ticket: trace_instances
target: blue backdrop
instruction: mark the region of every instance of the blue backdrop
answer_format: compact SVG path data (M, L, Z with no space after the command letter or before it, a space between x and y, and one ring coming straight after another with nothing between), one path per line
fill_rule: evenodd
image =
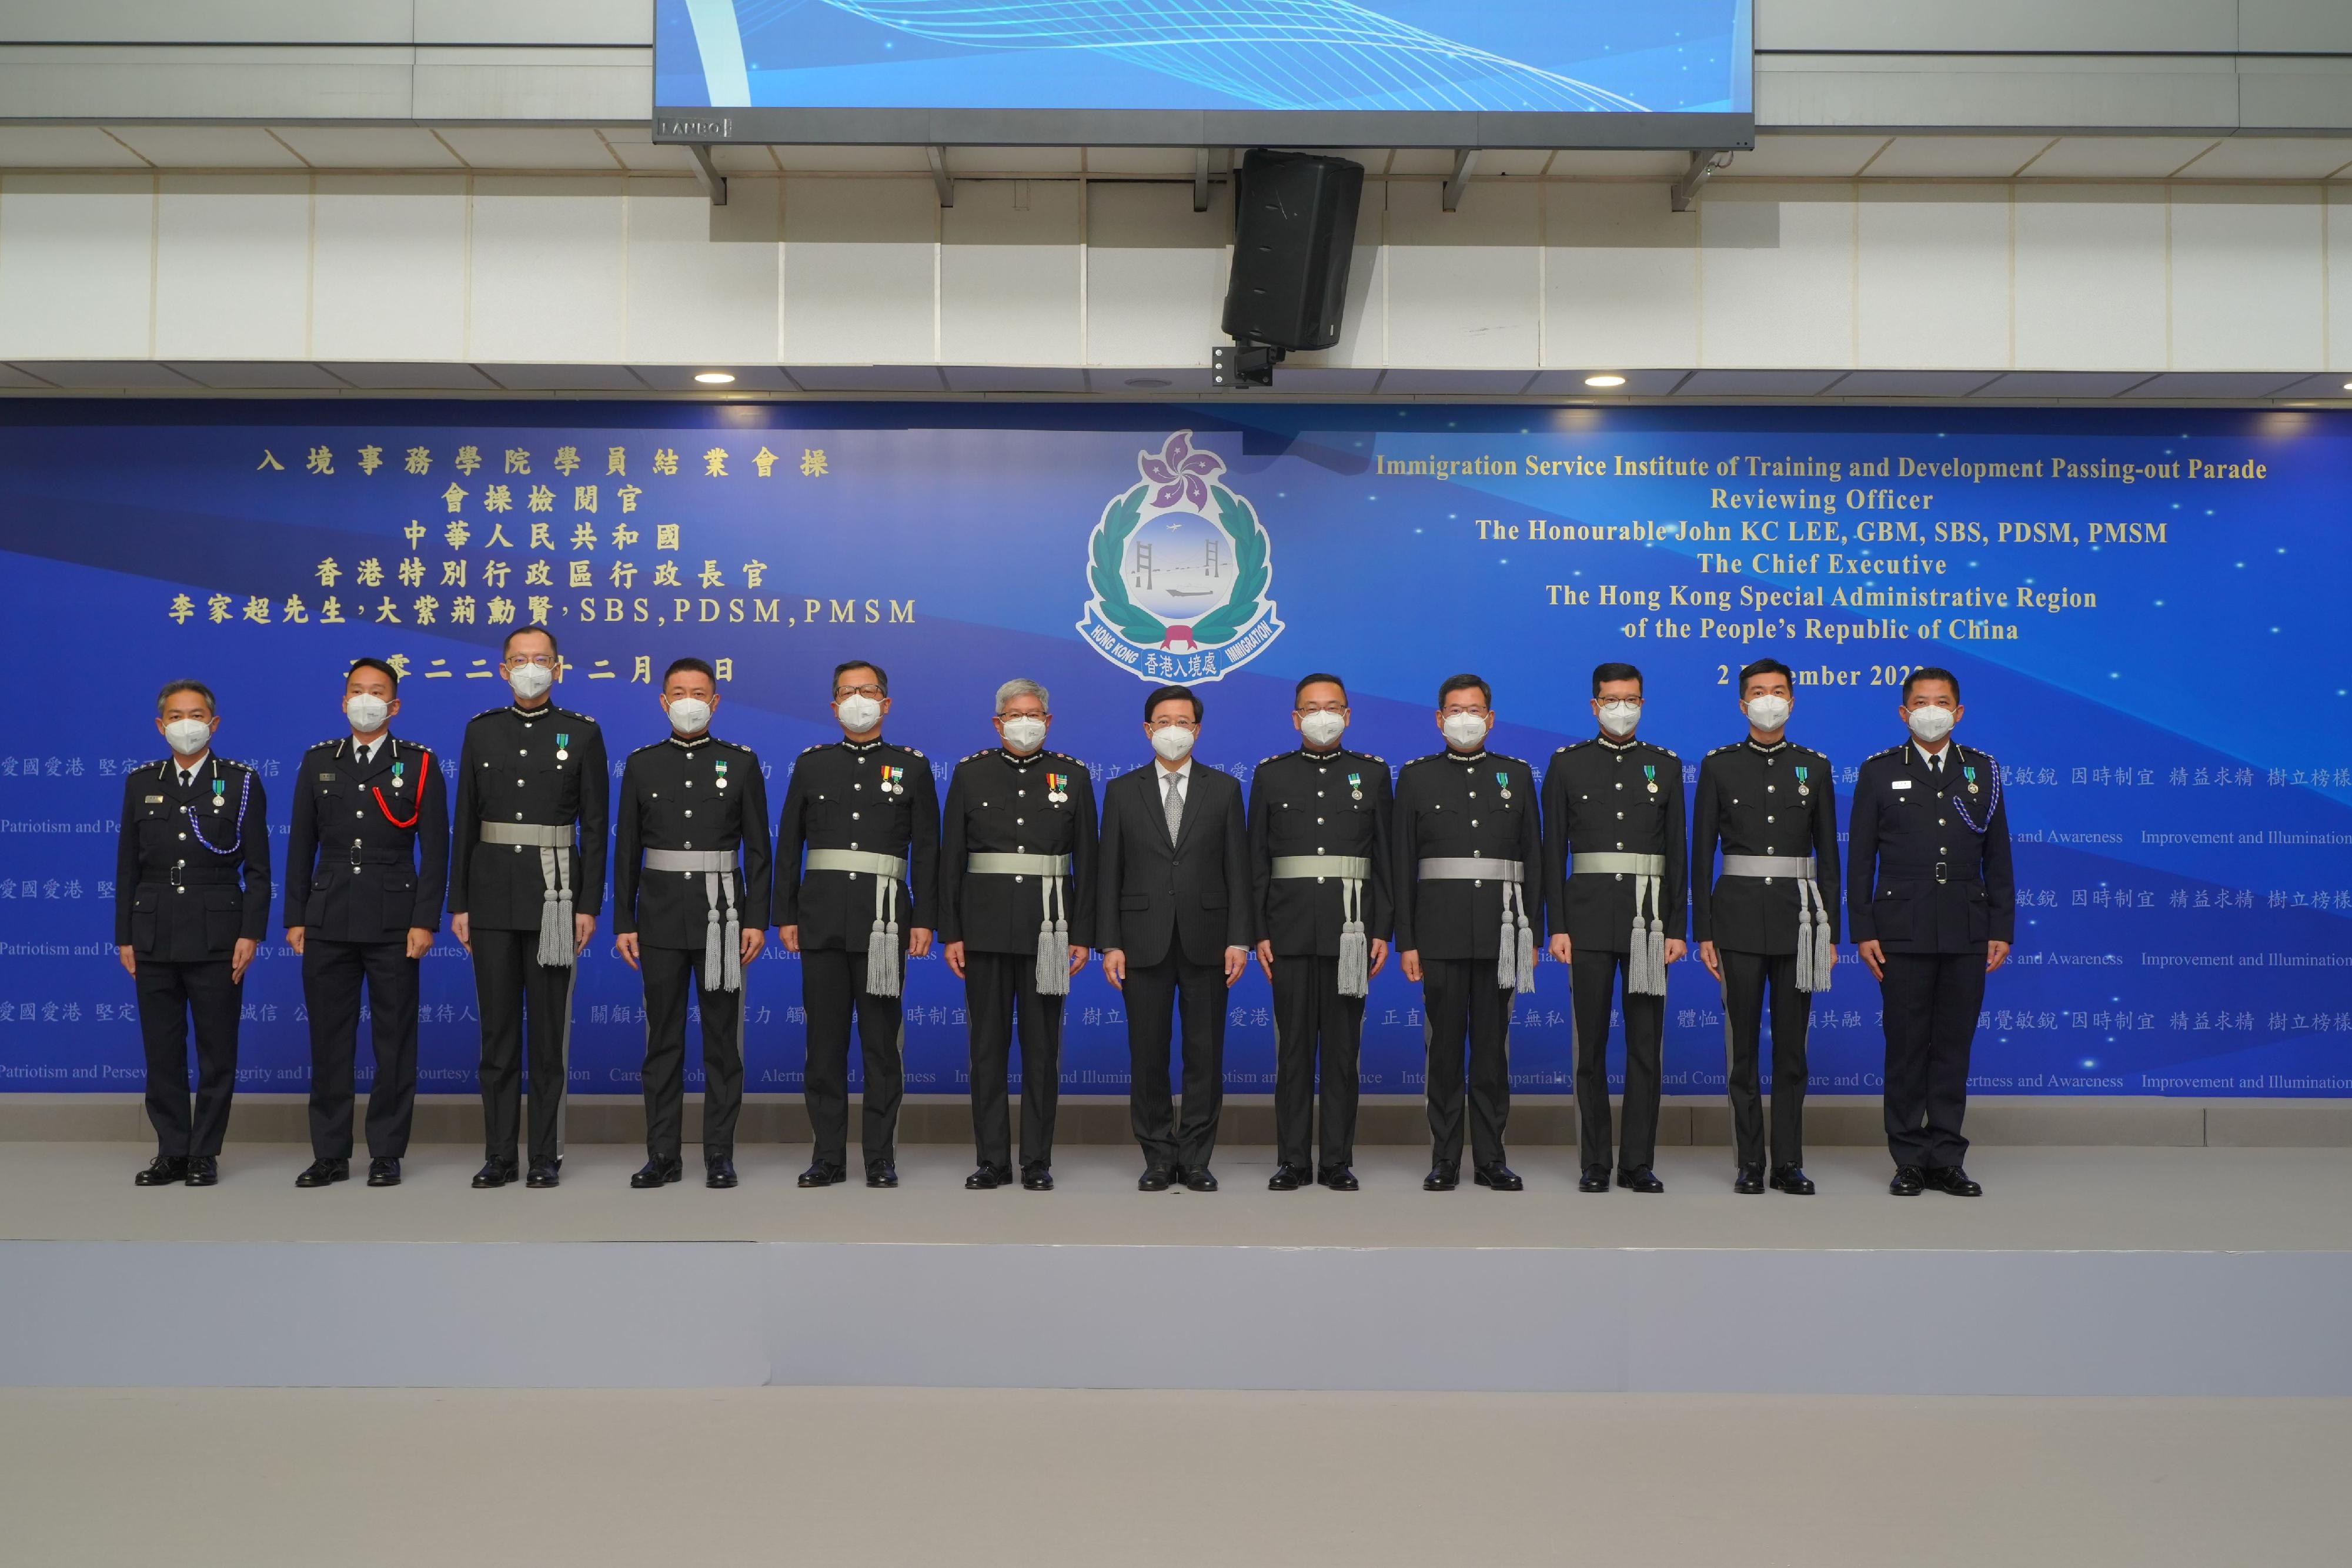
M663 733L650 682L680 653L729 660L716 728L759 749L778 800L796 753L829 737L828 669L851 655L889 667L896 733L946 768L985 743L993 686L1021 674L1053 689L1054 740L1105 777L1145 759L1138 703L1160 671L1210 677L1202 758L1238 774L1288 743L1291 682L1325 667L1349 680L1358 743L1396 763L1435 746L1436 679L1474 668L1495 683L1500 747L1536 761L1590 730L1586 675L1597 660L1631 658L1650 674L1647 735L1696 760L1741 733L1730 673L1769 652L1801 672L1792 733L1852 768L1899 736L1894 684L1914 664L1948 664L1966 684L1962 736L2002 761L2021 901L2017 956L1991 985L1974 1063L1982 1090L2053 1093L2336 1094L2352 1088L2352 745L2341 621L2352 424L2330 413L2260 413L982 405L456 403L7 404L0 408L0 625L9 672L0 717L0 1091L135 1088L142 1054L110 927L121 770L161 755L151 699L165 676L197 675L221 694L221 750L263 768L281 860L294 758L338 728L341 668L362 652L404 662L402 734L453 749L466 718L504 696L491 669L504 624L548 615L571 663L559 699L603 719L615 760ZM635 976L609 953L609 922L581 973L572 1066L580 1092L634 1093L642 1038ZM308 1080L298 963L273 942L248 981L242 1075L248 1088L297 1090ZM1814 1087L1873 1092L1882 1050L1875 987L1845 965L1814 1008ZM469 1092L478 1044L468 968L446 936L425 967L424 1086ZM963 1087L961 989L936 959L911 967L908 1058L916 1092ZM1686 961L1671 976L1669 1092L1706 1094L1724 1082L1719 1001L1706 972ZM765 957L751 970L750 1087L799 1089L798 967ZM1121 1001L1094 970L1076 981L1064 1071L1071 1092L1124 1092ZM1513 1073L1525 1092L1566 1093L1571 1052L1563 970L1548 963L1515 1024ZM1419 998L1391 967L1374 982L1363 1068L1371 1092L1418 1088ZM1230 1086L1270 1090L1274 1053L1266 986L1254 972L1232 993ZM1160 539L1148 575L1133 547Z

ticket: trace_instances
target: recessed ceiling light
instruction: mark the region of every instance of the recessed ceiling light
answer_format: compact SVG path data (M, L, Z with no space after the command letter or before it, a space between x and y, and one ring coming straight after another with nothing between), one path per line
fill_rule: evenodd
M697 373L693 378L697 382L710 385L721 385L732 383L737 380L735 375L729 372L712 371Z
M1623 376L1612 373L1600 373L1588 376L1583 380L1586 386L1596 388L1613 388L1624 385L1627 380Z
M2352 391L2352 382L2344 382L2344 390Z

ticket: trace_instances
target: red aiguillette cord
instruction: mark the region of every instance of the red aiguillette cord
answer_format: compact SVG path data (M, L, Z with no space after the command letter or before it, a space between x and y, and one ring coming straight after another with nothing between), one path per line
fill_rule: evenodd
M394 816L384 799L380 787L371 787L374 799L386 821L397 828L407 829L415 826L420 818L424 777L431 766L431 754L427 751L419 751L419 770L415 790L415 797L409 818L404 821Z

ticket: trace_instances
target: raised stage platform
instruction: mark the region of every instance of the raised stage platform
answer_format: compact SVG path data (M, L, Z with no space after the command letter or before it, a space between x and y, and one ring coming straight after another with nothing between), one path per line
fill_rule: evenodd
M739 1190L628 1190L634 1149L575 1145L559 1190L470 1190L471 1151L422 1145L401 1188L295 1190L300 1149L233 1145L216 1189L134 1189L141 1145L10 1143L0 1158L0 1385L699 1386L766 1385L1844 1393L2352 1395L2352 1151L2049 1148L1983 1151L1983 1199L1887 1197L1883 1153L1825 1149L1811 1163L1820 1197L1734 1197L1720 1150L1666 1150L1664 1197L1578 1195L1570 1152L1532 1148L1514 1156L1529 1191L1422 1194L1419 1151L1367 1149L1360 1194L1265 1192L1270 1151L1239 1147L1219 1157L1223 1193L1137 1194L1132 1153L1078 1147L1057 1161L1058 1192L964 1193L961 1150L908 1147L898 1191L794 1188L800 1149L747 1147Z

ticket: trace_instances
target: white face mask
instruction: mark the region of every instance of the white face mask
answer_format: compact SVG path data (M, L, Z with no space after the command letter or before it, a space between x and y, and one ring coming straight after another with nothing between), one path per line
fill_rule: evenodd
M1151 744L1158 755L1171 762L1180 761L1190 754L1196 737L1196 730L1183 726L1166 726L1153 730Z
M1640 705L1632 702L1615 701L1601 704L1599 716L1601 726L1612 737L1622 738L1633 734L1640 718Z
M1911 733L1919 740L1931 745L1942 740L1950 731L1954 723L1952 710L1939 706L1929 706L1910 709L1906 716L1906 723Z
M345 710L350 725L355 733L371 734L382 728L389 716L389 706L385 699L371 695L362 694L352 696L346 702Z
M1489 722L1485 716L1475 714L1457 712L1447 716L1443 722L1443 733L1452 745L1462 749L1475 749L1482 744L1488 731Z
M206 748L212 735L211 727L202 720L187 718L171 722L164 727L163 733L168 744L175 754L182 757L193 757L201 753Z
M1339 740L1346 729L1347 722L1345 716L1336 712L1318 711L1302 716L1299 727L1307 743L1319 747L1329 747Z
M1027 755L1036 750L1041 745L1047 732L1047 723L1043 719L1026 715L1003 719L1002 734L1005 747L1016 755Z
M1778 695L1763 695L1748 701L1744 710L1752 726L1759 730L1769 733L1780 729L1785 724L1791 710L1790 700Z
M552 672L546 667L533 664L523 664L512 666L508 676L511 688L518 698L527 702L534 700L548 691L552 683Z
M667 707L667 714L675 732L689 736L701 734L708 727L711 715L709 704L688 696L672 699Z
M846 733L858 734L872 730L879 723L882 714L879 701L862 695L853 695L841 700L836 706L837 718Z

